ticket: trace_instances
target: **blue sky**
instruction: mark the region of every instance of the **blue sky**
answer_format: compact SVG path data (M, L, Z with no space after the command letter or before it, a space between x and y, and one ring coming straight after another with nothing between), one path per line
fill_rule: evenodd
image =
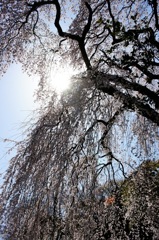
M22 71L20 64L12 64L2 79L0 79L0 137L0 173L4 173L8 165L10 159L16 152L9 153L11 154L6 154L6 153L12 145L7 142L3 142L3 139L8 139L17 141L23 138L21 126L25 122L26 122L33 113L33 109L35 109L37 105L34 101L35 100L34 95L35 90L37 86L38 82L37 78L33 77L28 77L28 75Z
M0 173L4 173L8 167L9 161L15 154L17 152L13 151L9 154L7 154L8 150L13 146L11 143L13 141L18 141L24 138L23 132L25 123L29 121L29 119L33 116L33 112L38 106L37 102L35 102L35 98L34 94L36 89L38 85L38 78L34 76L30 77L25 73L23 72L20 64L12 64L2 79L0 79L0 111L1 115L0 120ZM53 75L51 78L51 83L50 87L54 87L60 95L60 92L69 86L69 78L76 72L72 68L66 65L66 68L62 67L58 69L58 73L53 71ZM12 141L9 142L4 142L4 139L8 139ZM0 177L0 185L2 182L2 177Z

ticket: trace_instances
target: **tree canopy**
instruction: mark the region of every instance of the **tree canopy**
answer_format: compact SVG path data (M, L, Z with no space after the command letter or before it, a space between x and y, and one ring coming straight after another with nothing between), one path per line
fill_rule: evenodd
M28 137L18 145L17 154L11 161L6 175L2 193L3 207L1 211L10 239L129 239L147 239L135 234L135 227L151 229L151 233L147 232L148 239L156 239L156 228L153 221L147 225L145 220L144 227L140 225L136 226L130 221L133 230L126 230L128 216L124 207L121 207L121 182L128 178L143 161L148 159L155 160L159 157L159 50L159 23L158 14L159 8L157 0L83 0L79 1L57 0L0 0L1 21L0 32L1 45L0 50L1 74L3 75L12 62L17 62L22 64L24 71L40 75L39 89L36 96L42 101L39 120L28 131ZM48 88L47 81L50 77L51 70L67 63L80 73L72 77L70 88L59 96L52 90ZM136 209L130 202L132 215L137 223L142 219L137 205ZM112 215L107 214L109 202L113 208ZM141 184L136 181L137 190L134 191L137 195ZM146 178L142 177L140 183L144 182ZM117 230L122 227L123 232ZM107 228L107 233L102 230ZM145 188L149 189L144 183Z

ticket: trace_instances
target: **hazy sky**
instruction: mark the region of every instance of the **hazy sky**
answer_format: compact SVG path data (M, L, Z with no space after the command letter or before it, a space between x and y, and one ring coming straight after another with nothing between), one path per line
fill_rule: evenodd
M10 155L6 154L11 146L8 142L3 142L3 139L8 139L17 141L22 138L22 130L21 128L23 123L28 120L32 113L33 109L35 109L36 105L34 102L35 97L33 97L35 89L37 85L37 79L34 77L28 77L27 74L23 73L20 65L13 64L8 70L2 79L0 79L0 137L0 173L3 173L6 169L8 165L9 159L14 155L14 151Z

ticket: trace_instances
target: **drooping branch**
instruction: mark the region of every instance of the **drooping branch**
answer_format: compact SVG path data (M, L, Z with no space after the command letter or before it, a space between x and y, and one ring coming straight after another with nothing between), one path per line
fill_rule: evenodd
M104 138L108 132L111 128L116 120L116 119L124 110L125 109L123 105L122 107L119 108L114 114L107 122L101 119L96 120L98 121L96 122L101 123L105 126L106 130L105 128L105 132L104 135L105 133Z
M154 92L146 87L137 83L138 75L135 80L135 74L131 76L132 81L128 79L127 70L123 67L127 65L127 59L122 62L120 57L123 53L123 45L112 46L112 40L123 39L123 44L128 40L123 38L125 30L128 26L123 30L121 23L117 33L117 19L121 20L118 11L118 5L116 10L113 5L117 1L103 0L99 1L93 0L85 4L88 11L83 11L84 17L79 13L80 20L85 19L82 24L83 30L81 35L65 32L60 23L62 6L66 1L58 0L32 0L28 6L28 14L25 9L24 18L17 18L17 25L13 34L19 29L17 36L28 29L30 38L30 27L35 40L41 7L45 5L44 12L49 5L54 6L55 16L55 26L62 41L70 39L78 44L78 50L72 46L75 55L81 51L82 57L87 69L91 69L90 59L96 64L94 73L85 81L75 79L67 93L62 96L61 101L57 102L57 96L53 97L47 108L44 109L40 118L25 141L19 145L18 154L12 161L6 177L3 196L7 200L4 207L4 214L10 239L24 238L31 239L75 239L79 238L86 239L100 239L133 238L136 231L147 230L147 220L151 222L151 218L147 219L148 214L146 214L144 230L142 216L137 217L141 212L135 207L137 200L142 207L142 196L138 196L138 190L135 192L130 181L125 184L120 182L122 176L127 177L125 164L129 164L128 158L123 158L121 151L122 144L120 130L130 129L124 135L124 151L131 145L125 143L127 139L131 141L131 136L140 137L140 132L143 136L143 130L147 127L144 141L153 128L153 124L146 125L140 129L139 128L143 122L133 128L137 121L132 121L131 116L123 113L123 111L132 110L137 112L159 125L159 117L157 88ZM136 44L133 50L139 49L139 53L132 55L141 66L145 66L155 74L149 61L158 64L157 45L157 32L155 28L154 36L147 32L139 33L131 32L134 36L128 46ZM108 192L107 195L114 199L112 204L106 205L104 211L96 191L98 187ZM107 52L114 65L105 54L105 65L98 64L101 58L100 51ZM105 25L108 11L110 12L111 23ZM134 142L137 152L142 145L141 138L139 143ZM44 37L42 32L46 33L46 29L42 22L40 37ZM137 196L131 202L129 191L133 191L132 195ZM133 15L135 10L126 0ZM10 1L11 7L13 2L20 5L21 1ZM146 205L153 207L153 203L145 201ZM138 222L134 224L134 212L136 213L135 218ZM135 0L131 1L132 5L139 2ZM146 177L145 183L152 182ZM153 54L149 56L151 45ZM140 81L145 80L141 73ZM114 75L104 73L113 71ZM108 95L113 96L116 101L112 100ZM139 44L145 41L145 47ZM116 55L116 48L121 54ZM148 1L148 4L152 6L152 1ZM146 232L145 237L151 238ZM107 11L107 1L110 5ZM115 53L109 51L109 46ZM112 134L119 129L118 134ZM130 168L135 163L130 162ZM122 188L116 190L122 183ZM109 132L110 139L106 138ZM149 197L146 191L144 196ZM102 21L97 17L101 15ZM39 66L37 60L35 67ZM117 146L113 144L116 139ZM49 64L47 58L45 64ZM124 128L120 127L123 122ZM131 122L132 128L128 127ZM121 107L118 107L118 100ZM140 21L137 16L136 21ZM55 39L51 39L53 44ZM32 47L40 46L36 44ZM88 54L92 54L92 59ZM148 213L152 209L148 208Z
M108 156L110 151L110 150L106 144L105 143L105 139L108 133L117 119L117 118L125 109L124 105L123 107L122 105L114 114L107 122L103 120L100 119L96 121L99 123L102 123L105 127L105 129L102 135L100 140L101 144L105 150L109 150L107 154L101 157L103 157ZM111 159L112 161L112 156Z

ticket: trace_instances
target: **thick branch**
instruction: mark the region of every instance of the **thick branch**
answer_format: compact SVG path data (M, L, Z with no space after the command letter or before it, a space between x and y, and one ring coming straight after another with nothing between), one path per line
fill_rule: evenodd
M111 9L111 5L109 0L107 0L109 13L112 19L113 27L113 31L112 38L113 36L113 41L115 41L115 35L114 37L115 31L115 19L112 13Z
M127 64L128 67L133 66L135 66L137 68L147 76L148 78L153 79L159 79L159 74L154 74L147 70L147 68L144 68L146 67L140 65L136 62L132 62L134 61L131 62Z
M28 13L27 16L27 20L31 13L35 11L40 7L44 5L51 4L55 5L56 9L55 26L58 32L59 36L73 40L77 41L78 42L80 51L81 51L82 57L84 61L87 68L87 69L91 69L91 66L90 61L86 52L85 45L84 43L86 35L88 32L90 28L92 19L92 10L90 6L87 2L85 4L89 12L89 14L88 21L84 28L82 35L82 36L77 35L66 32L63 31L61 25L60 26L61 11L61 7L58 1L59 0L54 0L52 1L47 1L35 2L32 4L28 4L31 8Z
M155 20L156 24L155 25L158 30L159 30L159 25L158 18L158 14L157 10L158 6L157 0L153 0L152 2L154 10Z
M86 2L85 4L89 12L88 22L87 23L84 28L82 35L82 37L84 40L86 36L90 29L92 20L92 16L93 12L89 4Z
M82 39L77 43L79 43L79 47L81 52L82 57L85 63L87 70L93 69L92 68L90 62L90 61L86 52L85 46L84 45L84 41Z
M108 81L119 85L123 87L122 88L127 90L128 89L135 91L137 91L144 96L146 96L151 100L153 101L157 109L158 107L159 109L159 98L158 94L152 91L145 86L139 84L134 82L130 82L122 77L120 77L117 75L101 74L103 75L102 77L103 81L109 82Z
M92 81L94 82L98 90L102 91L112 96L119 101L121 101L124 105L126 109L132 110L137 112L141 115L155 123L159 126L159 113L152 108L146 103L144 103L139 99L136 97L131 96L122 92L115 87L117 86L111 85L111 83L109 81L109 77L106 82L106 75L104 81L103 78L99 75L100 76L95 75L97 76L91 76Z
M91 69L91 66L90 61L86 52L85 45L84 43L86 35L88 32L90 28L92 19L92 10L89 4L87 3L85 3L85 4L89 11L89 14L88 21L84 28L83 33L81 38L79 35L75 35L70 33L63 32L62 28L61 27L59 22L60 20L61 12L60 5L58 1L55 1L56 10L57 12L56 14L55 25L57 29L60 36L63 37L67 37L78 42L79 46L82 56L83 59L87 68L87 69Z
M56 8L56 15L55 22L55 26L57 29L59 36L63 37L67 37L73 40L75 40L79 42L80 38L80 36L78 35L65 32L64 33L60 24L61 12L61 8L59 3L58 0L55 0L54 3L54 4Z

